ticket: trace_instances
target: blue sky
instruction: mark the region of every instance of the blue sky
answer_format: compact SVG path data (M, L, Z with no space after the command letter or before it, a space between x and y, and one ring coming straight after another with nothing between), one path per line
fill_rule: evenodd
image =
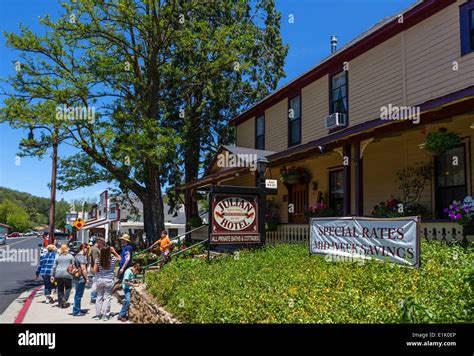
M282 34L284 42L290 46L285 66L287 77L280 81L280 85L284 84L315 65L330 53L330 35L337 34L339 48L366 30L385 17L393 15L413 4L416 0L394 0L390 1L368 0L276 0L277 7L282 14ZM35 158L23 157L19 165L16 161L19 139L28 135L27 131L12 129L7 124L0 124L0 185L44 197L49 197L48 184L51 178L51 160L49 154L41 160ZM35 32L42 32L41 28L38 24L38 17L50 13L54 19L62 12L59 2L55 0L0 0L0 31L18 31L18 25L21 23L29 27ZM0 78L4 78L14 73L13 63L17 58L18 53L5 47L5 39L3 34L0 38ZM57 199L96 198L106 187L106 183L68 192L57 191ZM60 156L68 155L72 150L63 144L59 150ZM290 15L294 20L293 24L289 22Z

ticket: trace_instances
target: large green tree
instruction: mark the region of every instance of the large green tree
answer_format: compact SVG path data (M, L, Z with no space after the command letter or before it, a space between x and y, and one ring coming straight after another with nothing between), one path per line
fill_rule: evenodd
M9 200L4 200L0 205L0 222L4 223L12 227L14 231L22 232L29 228L31 228L33 224L28 215L25 209L20 206Z
M71 0L63 3L64 14L55 21L49 15L39 20L47 28L44 35L36 34L22 25L19 34L6 32L8 46L21 51L15 66L17 73L8 79L10 90L0 113L0 121L8 121L13 127L46 126L57 131L54 137L46 130L37 142L25 141L22 154L44 156L46 146L56 139L74 146L78 153L60 160L60 188L66 190L90 185L100 182L117 182L121 191L137 196L143 204L146 235L153 240L164 226L163 201L163 186L182 180L188 181L197 176L197 169L207 149L228 136L224 120L273 88L281 76L286 47L282 46L279 31L279 18L272 0L231 0L213 1L191 0ZM179 178L178 173L184 163L186 179ZM88 115L80 116L82 108Z

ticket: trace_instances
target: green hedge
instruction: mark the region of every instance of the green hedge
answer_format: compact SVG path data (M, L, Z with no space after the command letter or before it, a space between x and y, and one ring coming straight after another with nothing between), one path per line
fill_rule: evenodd
M176 260L165 266L164 270L147 274L146 281L150 292L160 304L184 322L199 323L425 323L460 323L473 322L472 310L474 297L472 287L473 279L473 252L456 245L449 246L439 242L422 242L422 268L414 269L377 261L355 262L327 262L323 256L309 256L307 245L280 245L276 247L269 247L253 252L241 252L238 259L224 258L209 263L198 260Z

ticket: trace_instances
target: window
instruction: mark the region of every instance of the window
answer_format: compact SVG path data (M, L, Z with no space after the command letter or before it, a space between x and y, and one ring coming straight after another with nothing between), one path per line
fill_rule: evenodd
M335 216L343 216L343 198L344 194L343 177L343 170L329 171L329 206L334 212Z
M436 161L436 218L447 218L443 211L447 207L455 200L462 200L467 194L465 159L465 149L463 144L463 146L452 149L437 157ZM457 165L452 163L457 161Z
M471 51L474 51L474 9L470 10L470 47Z
M339 113L348 114L348 108L347 93L348 95L347 86L347 72L343 71L331 77L331 91L330 104L330 114Z
M468 2L460 7L460 27L461 35L460 33L461 41L461 55L465 55L469 53L474 52L474 2Z
M289 140L288 146L292 146L301 143L301 96L299 95L289 100L289 108L288 112L289 122L288 134Z
M264 150L265 148L265 120L264 116L258 116L256 120L256 131L255 148L257 149Z

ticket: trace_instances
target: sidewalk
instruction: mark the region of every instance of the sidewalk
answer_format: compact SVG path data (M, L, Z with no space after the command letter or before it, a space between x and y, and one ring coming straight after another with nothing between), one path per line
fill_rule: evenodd
M10 305L0 317L0 323L5 323L10 324L16 321L24 324L37 323L41 324L58 323L97 323L104 324L115 323L126 324L129 322L122 322L116 319L121 308L121 304L112 296L111 313L113 316L110 320L106 321L92 319L95 314L95 304L90 304L90 288L86 288L81 304L81 309L87 312L86 316L74 317L72 314L72 309L74 298L75 288L72 289L68 302L71 303L70 307L63 309L58 308L56 304L45 304L44 287L37 287L23 293L14 301ZM54 296L56 301L56 294Z

